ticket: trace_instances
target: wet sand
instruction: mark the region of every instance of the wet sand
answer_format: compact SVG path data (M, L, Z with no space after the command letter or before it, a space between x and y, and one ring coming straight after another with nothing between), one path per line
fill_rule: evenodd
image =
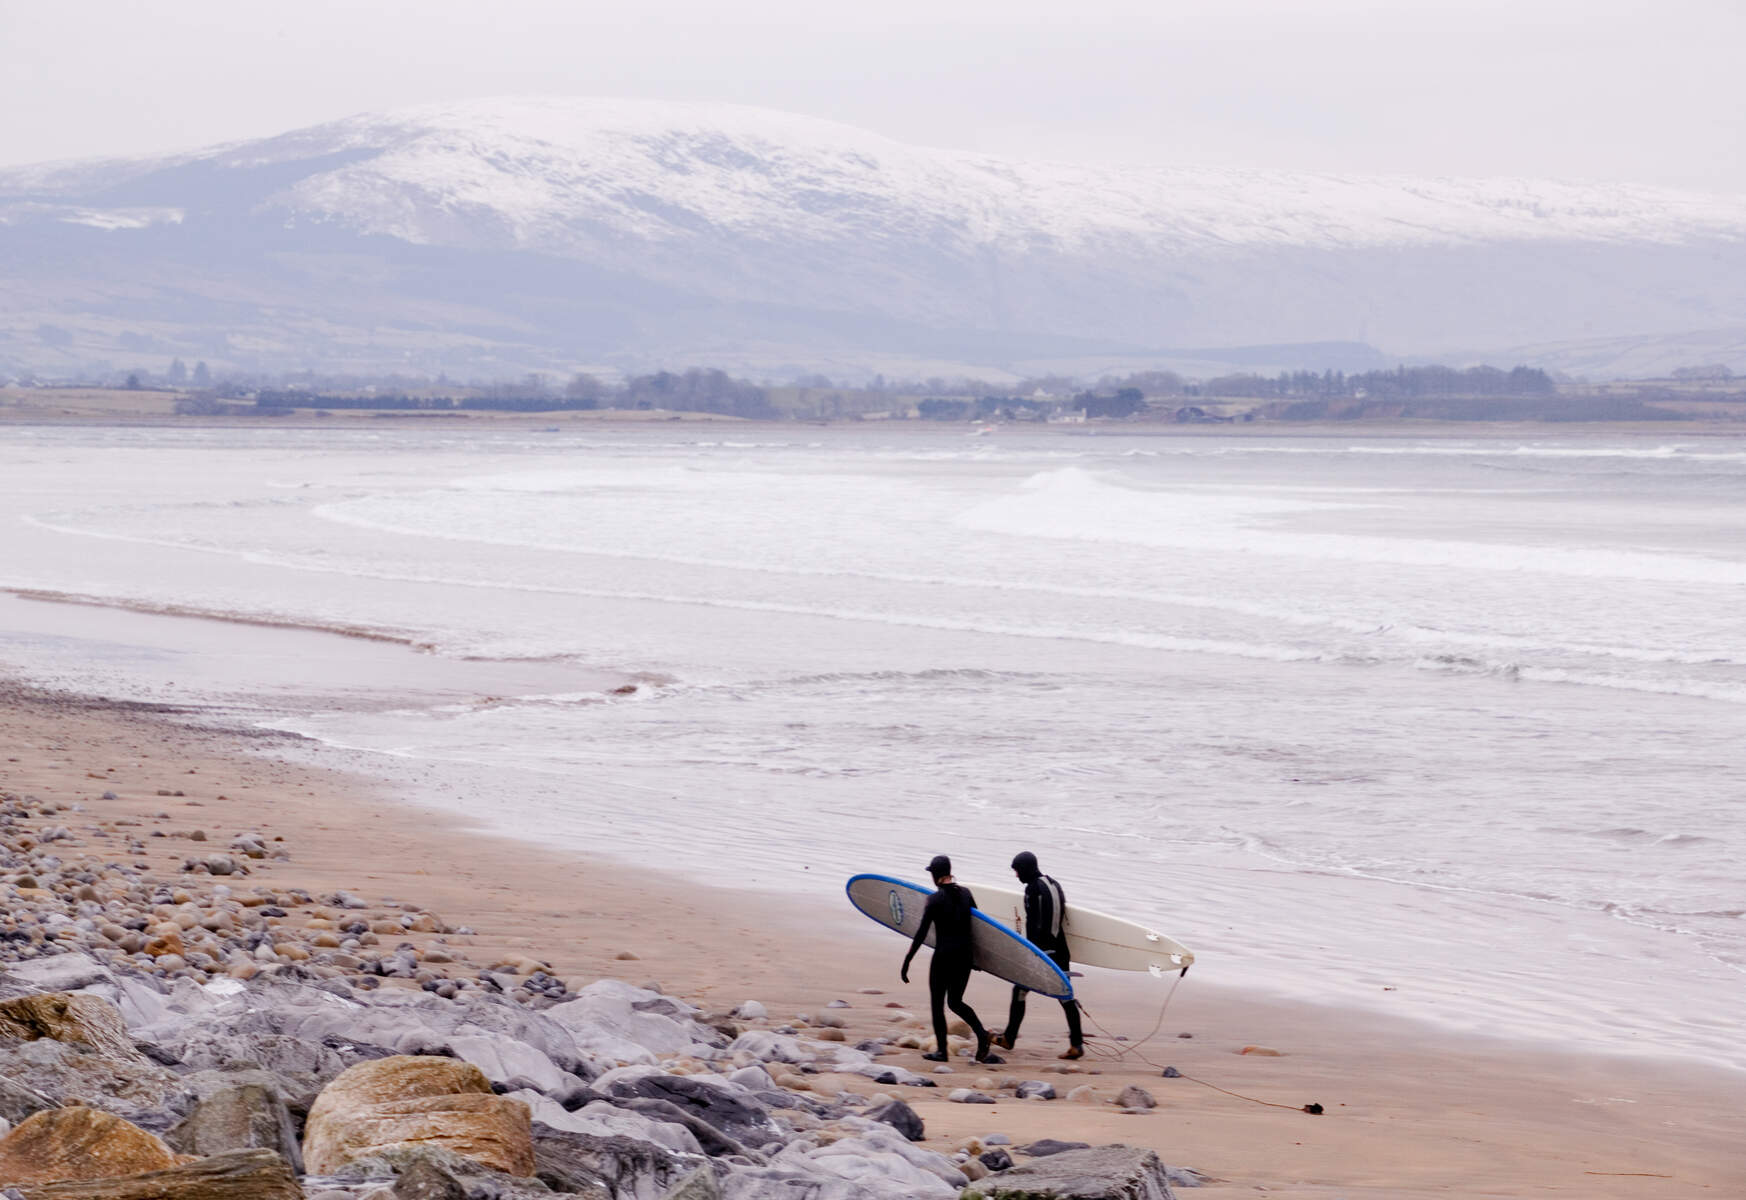
M1746 1192L1746 1073L1695 1063L1564 1053L1553 1047L1457 1036L1401 1021L1246 995L1218 985L1216 962L1202 961L1176 988L1157 1037L1139 1051L1152 1063L1113 1059L1122 1043L1094 1037L1092 1055L1063 1075L1064 1027L1055 1003L1033 998L1022 1041L1000 1069L959 1062L938 1090L895 1088L927 1121L929 1146L948 1150L967 1136L1004 1131L1020 1144L1039 1137L1137 1144L1212 1178L1208 1193L1264 1191L1286 1197L1734 1197ZM475 832L368 777L277 760L274 739L198 727L199 716L0 686L0 789L81 806L91 820L136 819L168 811L172 829L204 829L219 846L243 830L283 837L292 860L256 863L251 882L413 901L478 934L452 938L476 964L500 957L537 957L573 983L603 976L651 982L715 1011L756 998L776 1022L842 998L849 1040L893 1032L903 1012L926 1017L926 987L897 980L904 944L848 909L705 886L661 873L659 862L637 870ZM1093 970L1078 986L1090 1013L1107 1029L1138 1039L1153 1027L1170 982ZM1100 1102L947 1103L945 1088L1014 1078L1050 1080L1060 1092L1091 1084ZM978 976L968 997L992 1027L1003 1022L1008 989ZM147 845L153 870L172 876L193 844L171 837ZM1127 1115L1108 1102L1130 1083L1147 1089L1159 1104L1147 1115ZM928 1066L913 1048L887 1058L914 1070ZM877 1090L864 1079L841 1076L819 1086ZM1186 1078L1162 1079L1158 1064L1174 1065ZM1240 1053L1246 1045L1279 1050L1279 1056ZM940 847L917 846L918 863Z

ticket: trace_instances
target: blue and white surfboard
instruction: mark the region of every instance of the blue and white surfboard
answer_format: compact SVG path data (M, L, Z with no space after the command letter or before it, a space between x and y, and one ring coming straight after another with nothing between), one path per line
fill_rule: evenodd
M1051 998L1068 999L1073 995L1070 979L1046 954L1019 933L978 909L973 915L973 946L976 968ZM860 874L849 878L845 889L852 905L869 918L912 939L919 926L924 905L934 889L880 874ZM927 944L934 944L931 930Z

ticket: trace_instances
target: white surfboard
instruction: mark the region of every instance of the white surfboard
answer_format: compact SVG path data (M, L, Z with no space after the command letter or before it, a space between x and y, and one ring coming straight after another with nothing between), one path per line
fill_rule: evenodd
M1142 925L1067 902L1064 917L1064 930L1072 963L1119 970L1146 971L1158 976L1186 970L1194 961L1194 953L1170 937ZM980 907L1013 928L1025 934L1023 890L983 883L968 884Z

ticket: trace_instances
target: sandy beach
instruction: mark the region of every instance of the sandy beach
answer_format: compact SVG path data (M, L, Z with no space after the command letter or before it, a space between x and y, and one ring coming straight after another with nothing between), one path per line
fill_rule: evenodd
M1003 1068L956 1064L953 1086L1014 1076L1094 1088L1095 1102L946 1103L943 1089L897 1088L927 1121L928 1145L947 1150L968 1136L990 1133L1141 1145L1209 1177L1209 1189L1301 1197L1734 1196L1746 1191L1746 1077L1699 1063L1559 1052L1557 1048L1449 1035L1410 1023L1255 998L1218 985L1216 962L1204 962L1177 986L1156 1038L1125 1061L1114 1057L1123 1043L1099 1036L1082 1064L1058 1063L1066 1035L1052 1003L1033 1002L1022 1040ZM188 716L8 686L0 691L0 787L81 808L79 821L106 826L168 812L167 837L147 843L152 870L173 877L196 828L222 839L246 830L284 839L290 861L255 863L259 882L414 902L478 933L447 938L473 964L513 956L537 958L571 982L605 977L648 981L718 1012L754 998L768 1006L771 1026L841 998L850 1040L890 1033L905 1013L925 1015L926 989L897 980L903 944L849 910L787 903L782 896L708 888L664 872L659 861L633 870L478 833L365 776L279 761L271 740L187 725ZM1109 1031L1138 1039L1152 1027L1169 982L1096 971L1078 985L1090 1013ZM1005 985L978 977L969 998L992 1026L1005 1016ZM1157 1109L1129 1116L1109 1102L1130 1083L1152 1093ZM915 1070L927 1066L912 1048L888 1059ZM843 1077L830 1086L874 1091L866 1079ZM1184 1078L1162 1079L1157 1063L1174 1066ZM941 847L917 846L918 862Z

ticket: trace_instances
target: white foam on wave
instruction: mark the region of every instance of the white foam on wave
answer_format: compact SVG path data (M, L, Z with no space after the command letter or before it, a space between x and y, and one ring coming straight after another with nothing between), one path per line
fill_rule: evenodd
M961 514L956 521L963 529L1015 537L1115 543L1218 554L1239 553L1389 565L1727 585L1746 584L1746 561L1604 548L1590 549L1289 531L1260 526L1260 519L1344 507L1247 495L1219 499L1201 494L1142 490L1113 484L1080 468L1065 468L1032 477L1020 494L982 503Z
M201 541L93 530L26 514L21 520L48 531L229 557L255 565L392 582L683 605L989 635L1076 641L1172 652L1222 655L1253 660L1367 665L1392 661L1381 649L1392 636L1423 644L1456 644L1482 651L1561 651L1654 664L1737 665L1746 658L1740 651L1689 653L1676 650L1554 643L1496 633L1472 633L1373 622L1253 602L1131 589L1086 587L884 572L853 572L791 566L772 566L672 555L648 555L512 538L482 539L476 535L414 527L363 517L341 505L319 505L313 515L379 532L573 553L799 576L855 577L887 582L1135 601L1240 614L1304 628L1325 628L1365 636L1376 653L1219 638L1183 636L1155 631L965 619L935 614L759 600L718 595L538 584L527 581L467 579L450 573L387 572L352 563L223 546ZM1746 703L1746 688L1702 680L1643 677L1451 655L1407 655L1397 659L1420 669L1702 698L1729 703ZM570 651L549 644L455 630L418 635L431 649L454 657L506 659L562 657ZM298 623L296 614L269 607L245 613L213 613L226 619L260 616L282 624ZM413 637L398 627L381 631L399 641ZM310 628L334 628L331 618L309 619ZM1048 477L1036 477L1032 487L1048 490ZM125 603L140 603L149 598L128 596ZM1279 511L1271 500L1258 507ZM1300 506L1279 501L1288 512Z
M581 541L557 542L512 534L461 533L444 522L442 511L433 504L426 510L431 525L417 525L369 514L376 501L366 500L323 505L311 510L315 517L378 532L586 556L802 578L864 579L872 582L1085 599L1130 601L1245 616L1306 629L1328 629L1366 637L1395 638L1422 644L1453 644L1494 651L1556 652L1653 664L1706 665L1746 665L1746 647L1690 651L1673 647L1615 645L1512 635L1500 631L1464 630L1332 613L1236 598L1163 590L1085 585L928 573L759 562L744 556L736 558L624 549ZM1290 501L1226 502L1214 498L1201 512L1247 513L1304 511L1305 505ZM564 491L576 485L566 480Z
M1601 446L1517 445L1475 442L1452 445L1413 444L1400 445L1351 444L1344 446L1307 446L1247 445L1214 447L1208 452L1218 455L1322 455L1417 456L1448 458L1487 458L1502 457L1568 459L1624 459L1746 463L1746 451L1708 451L1672 443L1655 447Z
M964 633L1086 642L1156 650L1207 653L1278 662L1329 661L1325 654L1286 647L1128 631L1104 631L1068 626L1047 626L972 620L926 614L882 611L692 594L465 579L446 575L382 571L254 551L180 543L170 539L57 527L34 518L33 522L58 532L235 557L254 564L400 583L434 584L468 589L501 590L608 600L645 602L819 618ZM430 635L433 648L457 657L484 657L475 638L458 641L451 635Z

